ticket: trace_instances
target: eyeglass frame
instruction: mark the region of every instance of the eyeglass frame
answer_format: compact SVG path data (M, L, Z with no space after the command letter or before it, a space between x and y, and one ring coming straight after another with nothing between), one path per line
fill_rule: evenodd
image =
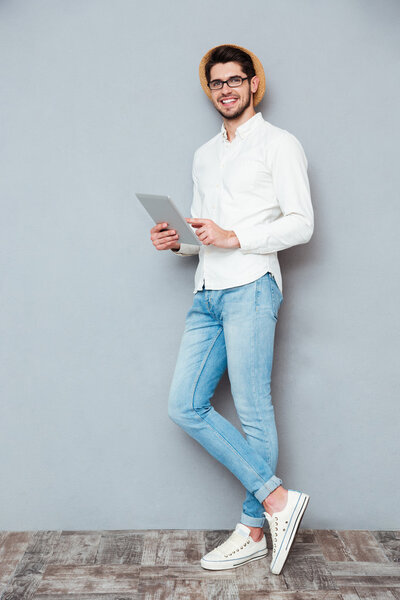
M227 80L223 81L218 79L207 82L207 86L209 87L210 91L215 91L223 89L225 82L232 90L232 88L239 87L244 83L242 82L246 80L250 80L250 76L243 77L239 75L235 75L237 76L232 76ZM235 78L239 78L243 81L237 86L230 86L228 82L229 80ZM211 81L218 81L222 82L222 86L217 88L211 88L209 84L213 82Z

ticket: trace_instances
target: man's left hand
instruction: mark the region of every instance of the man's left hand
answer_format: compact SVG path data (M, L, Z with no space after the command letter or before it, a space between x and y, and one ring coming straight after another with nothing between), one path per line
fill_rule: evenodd
M210 219L194 218L186 218L185 220L196 229L195 233L204 245L209 245L211 244L221 248L240 248L240 243L234 231L225 230L218 226L215 222Z

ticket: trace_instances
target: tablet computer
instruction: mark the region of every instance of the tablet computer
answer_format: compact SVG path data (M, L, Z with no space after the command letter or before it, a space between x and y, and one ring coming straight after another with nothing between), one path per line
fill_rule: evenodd
M194 232L194 229L187 222L175 205L169 196L139 193L135 193L138 199L156 224L165 222L169 225L163 230L174 229L180 236L176 242L201 246L201 242Z

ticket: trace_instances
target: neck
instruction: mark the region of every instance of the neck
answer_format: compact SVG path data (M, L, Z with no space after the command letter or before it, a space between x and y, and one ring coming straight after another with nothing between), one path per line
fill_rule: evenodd
M234 139L237 127L238 127L253 117L256 113L253 106L249 106L238 118L234 119L223 119L224 124L227 134L228 139L230 142Z

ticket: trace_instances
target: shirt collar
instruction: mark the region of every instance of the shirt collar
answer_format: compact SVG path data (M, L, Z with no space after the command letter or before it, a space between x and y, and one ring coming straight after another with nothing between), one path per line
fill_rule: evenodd
M260 124L263 119L261 112L258 112L245 122L236 128L235 137L237 136L243 139L255 128ZM229 142L226 131L225 126L223 121L222 123L221 130L222 136L225 141Z

